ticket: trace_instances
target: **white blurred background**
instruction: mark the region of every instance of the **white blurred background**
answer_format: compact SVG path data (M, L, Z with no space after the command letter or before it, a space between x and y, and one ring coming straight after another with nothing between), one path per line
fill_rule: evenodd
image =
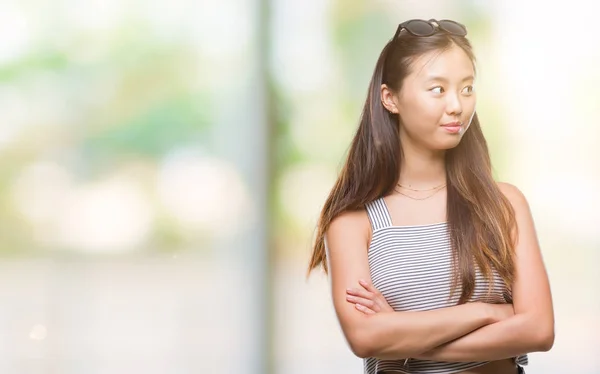
M600 373L600 147L600 72L600 43L594 1L578 0L549 4L508 0L407 0L401 1L283 0L165 1L103 0L3 0L0 9L0 256L0 373L182 373L239 374L362 373L362 362L350 353L334 317L326 278L318 272L304 279L317 217L353 135L375 61L400 22L413 18L453 19L466 24L478 58L478 112L491 149L498 179L516 184L529 199L551 281L556 313L556 342L551 352L531 355L527 373Z

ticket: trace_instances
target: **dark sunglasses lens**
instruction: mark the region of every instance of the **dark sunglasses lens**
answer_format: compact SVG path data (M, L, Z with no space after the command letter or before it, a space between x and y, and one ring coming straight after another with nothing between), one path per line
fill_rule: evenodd
M451 21L439 21L439 26L449 33L461 36L465 36L467 33L465 27L455 22Z
M419 36L428 36L433 34L435 30L434 26L429 23L425 21L416 20L410 22L406 25L406 29L413 34Z

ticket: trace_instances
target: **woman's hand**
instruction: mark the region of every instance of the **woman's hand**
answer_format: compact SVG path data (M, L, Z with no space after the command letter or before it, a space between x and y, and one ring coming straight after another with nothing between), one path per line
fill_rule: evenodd
M363 280L359 280L359 284L364 288L358 289L353 288L347 289L347 296L346 298L348 302L355 304L356 309L366 314L373 314L381 312L394 312L394 310L387 302L383 296L374 286ZM513 304L489 304L480 302L481 306L486 310L486 314L490 319L490 323L498 322L514 316Z
M394 312L394 308L390 307L386 300L376 288L364 280L360 280L359 284L364 288L360 289L351 288L347 289L347 295L346 300L351 303L355 304L356 309L366 314L373 314L381 312Z

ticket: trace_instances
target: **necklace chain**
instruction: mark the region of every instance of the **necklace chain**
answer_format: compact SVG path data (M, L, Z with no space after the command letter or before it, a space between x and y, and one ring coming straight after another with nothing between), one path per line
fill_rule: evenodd
M414 200L425 200L430 198L435 195L446 186L444 184L443 186L439 186L437 190L434 191L434 192L427 196L422 198L418 198L407 194L402 192L395 188L394 190L400 194Z
M426 189L415 189L402 185L399 183L397 183L397 187L398 186L405 189L418 192L422 192L431 191L435 190L440 189L446 186L446 184L445 183L441 185L432 188Z

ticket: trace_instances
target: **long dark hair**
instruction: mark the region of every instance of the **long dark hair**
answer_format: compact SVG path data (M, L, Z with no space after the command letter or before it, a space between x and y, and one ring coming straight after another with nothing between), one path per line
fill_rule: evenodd
M321 211L308 272L321 265L326 273L327 267L324 237L333 219L343 212L364 209L365 204L391 193L399 177L402 153L399 137L399 120L396 114L388 113L381 101L381 85L385 84L398 93L415 57L431 51L442 51L456 45L464 50L475 66L475 59L470 42L464 37L438 32L431 36L419 37L404 33L387 43L379 56L370 84L357 132L353 139L346 161ZM457 146L446 152L447 198L447 219L454 256L455 269L452 288L454 293L461 283L462 291L458 304L465 303L471 296L475 287L475 263L483 275L492 284L494 269L510 287L514 279L514 210L493 179L489 151L476 113L470 126Z

